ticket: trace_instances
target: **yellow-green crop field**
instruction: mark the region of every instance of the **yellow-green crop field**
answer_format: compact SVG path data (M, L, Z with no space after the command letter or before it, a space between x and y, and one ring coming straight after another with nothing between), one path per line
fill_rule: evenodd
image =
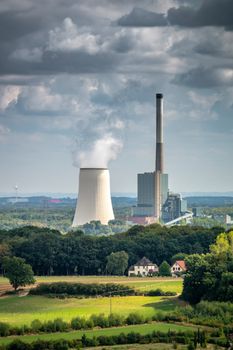
M110 298L106 297L77 299L77 298L58 299L50 298L43 296L6 296L0 298L0 318L2 322L6 322L13 325L29 325L34 319L38 319L42 321L54 320L56 318L62 318L66 321L70 321L74 317L79 316L87 318L93 314L98 314L102 313L108 315L110 311ZM160 278L142 278L110 277L88 276L81 277L77 276L54 276L52 277L36 277L37 283L48 283L61 281L85 283L113 283L129 285L141 291L159 288L165 291L174 291L180 294L182 287L182 279ZM176 298L170 297L165 297L128 296L126 297L111 297L111 304L112 312L123 315L127 315L132 312L138 312L145 316L152 316L157 312L168 312L174 310L178 302ZM0 277L0 285L6 289L10 288L7 279Z
M87 318L92 315L102 313L106 315L110 314L110 298L105 297L77 299L77 298L58 299L41 296L27 296L23 297L13 296L8 296L8 297L0 299L0 318L2 322L6 322L13 325L29 325L35 318L44 321L53 320L57 318L61 318L66 321L69 321L73 318L79 316ZM157 312L166 312L174 310L177 304L176 298L133 296L129 296L125 297L111 297L112 312L127 316L126 315L133 312L137 312L145 316L152 316Z

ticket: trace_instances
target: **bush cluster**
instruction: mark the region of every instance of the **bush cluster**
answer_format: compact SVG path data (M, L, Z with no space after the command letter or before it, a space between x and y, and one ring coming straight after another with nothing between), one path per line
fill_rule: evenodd
M163 291L162 289L158 288L159 289L151 290L149 291L144 293L144 295L149 296L176 296L177 294L176 292L168 291Z
M189 344L190 348L195 348L194 345L200 344L204 345L206 342L206 335L204 331L192 332L188 331L184 332L173 332L169 331L165 333L159 331L155 331L145 335L133 332L126 334L122 333L118 335L106 336L102 335L97 337L89 338L84 334L81 339L67 340L62 339L60 340L51 340L47 341L43 340L38 340L29 344L25 343L20 340L15 340L9 344L0 346L0 350L48 350L46 349L55 350L66 350L75 348L80 349L84 347L107 346L122 344L132 344L137 343L141 344L154 343L158 343ZM216 344L226 346L227 344L226 338L222 338L214 337L216 338L211 338L207 341Z
M233 304L228 302L224 303L225 302L215 302L201 301L200 303L194 306L188 306L180 308L177 308L174 312L170 313L159 313L155 314L152 318L153 321L178 322L186 322L195 324L199 325L203 325L215 327L228 327L233 324Z
M58 282L53 283L44 283L37 286L37 287L30 290L30 294L35 295L46 295L67 297L70 296L83 296L87 297L100 296L107 296L111 295L124 296L135 295L138 293L134 289L128 286L117 284L110 283L104 284L88 284L80 283Z

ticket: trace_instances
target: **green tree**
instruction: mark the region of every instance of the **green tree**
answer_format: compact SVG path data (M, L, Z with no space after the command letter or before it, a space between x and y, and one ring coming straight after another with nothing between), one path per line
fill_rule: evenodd
M32 269L30 265L25 263L25 260L21 258L15 257L9 258L11 257L7 257L3 259L3 267L6 276L9 280L14 289L17 290L19 286L24 286L35 283L35 281Z
M217 237L216 242L216 243L210 246L210 250L212 254L213 254L221 259L223 259L233 255L233 231L228 232L230 233L222 233Z
M204 284L204 280L207 276L207 273L209 269L209 264L207 260L205 255L194 254L187 257L185 261L187 268L187 272L184 279L184 285L182 295L183 298L193 304L200 302L200 301L207 291L207 287L205 283Z
M192 304L198 304L202 299L211 300L228 301L233 302L233 265L232 240L233 236L232 232L220 234L216 239L216 243L211 246L211 253L199 255L199 254L190 255L185 259L187 268L187 272L184 279L182 296L185 300L190 302Z
M6 256L10 256L10 249L8 245L3 243L4 244L0 244L0 272L2 272L2 264L3 260Z
M171 276L171 268L169 264L168 265L167 261L163 261L161 265L159 267L159 275L162 276Z
M174 261L181 260L185 260L185 259L187 256L187 254L183 253L178 253L174 255L173 255L171 259L171 263L173 264L176 262Z
M124 251L120 251L118 252L112 253L108 256L107 257L107 262L106 269L108 273L116 275L123 275L125 271L128 266L128 254Z

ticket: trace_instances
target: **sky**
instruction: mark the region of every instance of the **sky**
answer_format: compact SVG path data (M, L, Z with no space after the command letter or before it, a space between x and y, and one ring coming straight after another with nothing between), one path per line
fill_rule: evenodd
M22 0L1 0L0 7L0 192L14 192L14 186L18 185L19 193L56 192L78 192L78 167L109 167L111 175L111 188L113 193L136 193L137 173L153 171L155 162L155 93L164 93L164 115L165 169L169 176L169 187L174 192L212 191L217 192L233 190L233 163L232 159L233 141L233 0L227 0Z

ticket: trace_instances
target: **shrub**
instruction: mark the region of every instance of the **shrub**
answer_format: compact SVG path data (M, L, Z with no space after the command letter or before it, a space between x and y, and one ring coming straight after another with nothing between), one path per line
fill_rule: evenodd
M109 327L109 323L108 318L105 317L104 314L101 314L97 315L92 315L90 319L91 319L94 325L94 326L98 326L102 328L106 328Z
M25 343L18 339L15 340L9 344L7 346L7 350L31 350L32 348L30 344Z
M32 321L31 324L31 328L32 332L38 333L37 332L41 331L42 327L42 324L40 320L36 319Z
M166 292L159 288L158 289L152 290L149 291L145 293L145 295L150 296L176 296L177 294L177 293L170 291L166 291Z
M68 328L68 324L60 318L58 318L53 321L54 325L54 328L55 332L63 332L67 330Z
M9 334L10 327L9 324L2 322L0 322L0 336L8 336Z
M124 319L121 315L115 314L110 314L108 317L108 319L109 327L120 326L124 324Z
M128 325L141 324L144 322L144 317L141 315L137 313L131 313L127 316L126 321L126 322Z
M75 330L79 330L80 329L85 328L85 320L84 318L76 317L77 318L73 318L71 321L71 328Z

